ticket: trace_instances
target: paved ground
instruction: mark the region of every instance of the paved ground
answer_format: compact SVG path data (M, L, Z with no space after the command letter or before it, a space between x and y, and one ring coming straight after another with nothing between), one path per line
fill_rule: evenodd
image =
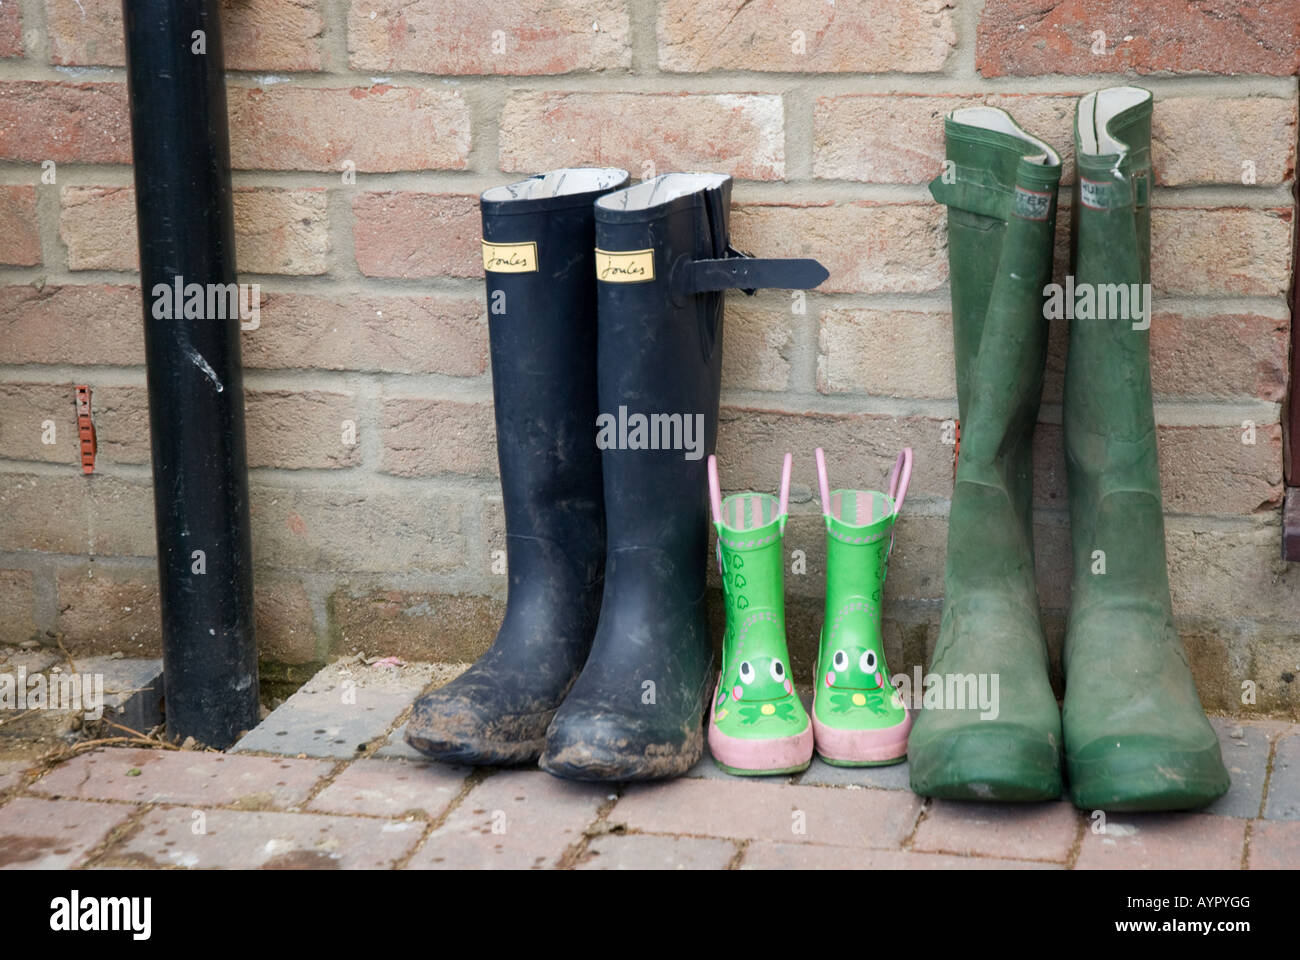
M906 766L849 771L815 762L802 776L761 780L730 778L705 758L688 777L664 784L620 786L567 783L535 770L471 770L421 762L401 741L401 722L416 692L447 670L429 665L329 667L280 707L228 754L101 747L40 771L29 760L0 761L0 868L112 867L511 868L787 868L791 867L1012 868L1300 868L1300 725L1268 721L1215 721L1234 783L1230 793L1206 812L1180 815L1085 815L1064 802L1027 806L927 802L908 791Z

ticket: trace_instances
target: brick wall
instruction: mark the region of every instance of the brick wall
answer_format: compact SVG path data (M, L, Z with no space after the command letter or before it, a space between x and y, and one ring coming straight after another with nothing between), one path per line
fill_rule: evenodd
M258 626L266 677L296 676L331 654L359 649L435 659L470 659L490 641L505 591L492 559L503 546L479 260L478 192L558 164L622 164L639 177L678 169L723 170L736 176L735 243L746 250L820 257L832 276L804 302L777 291L729 301L720 455L726 487L771 489L787 448L798 456L790 548L807 551L807 575L789 576L795 668L811 670L824 553L811 500L812 448L826 445L837 484L880 484L899 445L914 446L918 463L890 577L889 658L896 671L922 661L937 635L952 456L943 427L955 414L943 212L924 189L942 157L941 115L968 102L1001 105L1068 157L1074 97L1136 74L1156 93L1152 346L1171 571L1177 613L1207 705L1218 710L1295 712L1300 701L1300 573L1280 561L1281 417L1289 349L1300 0L1172 5L1151 0L658 0L227 0L225 18L238 260L243 279L262 285L261 326L244 333ZM8 0L0 5L0 352L0 641L61 634L71 650L155 651L159 645L141 327L119 0ZM1065 331L1056 329L1038 440L1039 578L1053 645L1058 650L1070 585L1060 421ZM100 446L96 475L80 475L72 384L92 385ZM1256 705L1240 703L1243 680L1257 684ZM42 443L44 421L55 421L56 443Z

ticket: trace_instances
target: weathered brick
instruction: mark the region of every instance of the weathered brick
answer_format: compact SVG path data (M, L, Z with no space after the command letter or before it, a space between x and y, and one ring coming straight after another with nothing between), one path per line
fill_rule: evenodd
M304 802L317 782L331 771L331 764L322 761L233 755L204 752L101 748L78 756L57 767L31 786L30 791L46 795L134 803L162 803L244 807L250 809L295 806Z
M152 556L155 552L153 497L149 485L99 474L88 477L77 474L52 477L17 473L0 473L0 515L6 518L0 526L0 549L87 555Z
M461 194L433 194L409 192L368 192L358 196L353 202L355 256L359 269L369 276L394 277L456 276L473 277L482 276L481 225L477 196Z
M254 577L255 634L260 659L278 664L302 665L319 659L311 602L302 581L256 570Z
M311 809L331 813L362 816L436 818L458 797L464 786L467 769L440 763L409 764L401 761L362 759L351 764L323 791L311 803Z
M0 7L0 58L22 57L23 53L22 28L20 11L18 3L8 3Z
M480 297L439 294L427 296L358 296L354 294L324 295L262 292L259 327L242 334L243 361L246 367L348 370L476 376L487 371L487 330ZM3 293L0 289L0 323L5 319Z
M667 0L659 5L658 32L660 69L677 72L698 72L721 69L794 72L922 73L941 70L956 42L952 0L855 0L829 5L819 0Z
M1061 869L1056 864L985 857L966 857L905 851L866 850L859 848L759 841L747 845L740 868L766 870L868 870L898 872L921 870Z
M482 5L472 0L352 0L348 12L348 44L351 66L357 70L406 71L445 75L542 75L629 67L630 61L628 3L624 0L503 0L493 6L490 17L485 17Z
M73 83L30 81L0 81L0 159L38 163L48 159L56 162L129 163L131 158L130 132L125 83Z
M1243 184L1248 160L1255 185L1275 185L1293 179L1296 156L1297 107L1295 100L1272 97L1176 97L1155 99L1152 120L1152 161L1158 185Z
M608 785L570 782L551 777L539 771L518 770L495 773L473 789L411 859L409 866L414 869L496 868L505 869L530 869L555 865L562 855L582 838L585 827L593 821L609 790Z
M797 315L793 311L796 304L806 311L806 299L802 292L791 292L796 299L787 303L781 294L767 294L755 299L736 297L728 299L725 322L722 382L725 388L768 391L783 391L789 387L791 367L790 355L794 347L794 328Z
M1280 424L1257 424L1254 444L1243 443L1243 429L1239 426L1157 426L1157 438L1164 508L1167 513L1210 514L1251 514L1280 505L1283 492L1281 440ZM1035 431L1035 500L1040 505L1064 505L1068 500L1060 424L1040 423Z
M285 567L345 571L428 571L447 572L465 567L466 547L462 525L466 503L460 498L415 488L401 492L349 487L311 488L276 487L254 481L251 492L253 550L255 563Z
M736 856L739 848L733 842L707 838L643 835L619 835L605 834L591 840L577 869L590 870L635 870L726 869Z
M478 658L492 642L504 614L504 604L500 598L490 596L386 590L359 590L343 585L328 598L329 619L336 629L337 640L334 652L342 654L357 648L374 655L397 656L409 661L446 662L469 662Z
M1156 399L1208 399L1253 398L1277 402L1285 396L1291 324L1282 310L1275 316L1250 312L1219 312L1209 305L1177 309L1156 307L1151 314L1150 347L1153 389ZM1068 352L1068 331L1066 322L1053 322L1043 397L1045 403L1060 403Z
M718 455L720 476L728 490L769 490L778 483L785 452L796 454L800 482L815 484L810 452L819 445L826 450L831 484L836 488L882 488L902 447L912 446L915 459L910 491L947 497L951 490L951 447L943 443L942 420L919 417L899 418L884 415L807 412L794 413L749 407L723 406L720 416Z
M238 169L339 171L348 160L358 172L387 172L403 170L465 169L470 147L470 110L460 90L401 87L379 84L370 87L314 88L277 85L263 88L229 87L227 93L231 139L231 164Z
M779 180L785 176L784 113L782 98L774 95L742 94L531 92L514 93L507 99L500 121L499 164L503 171L531 172L560 166L589 165L621 166L642 176L676 170L712 170L751 180Z
M1252 824L1248 858L1248 869L1283 870L1294 870L1300 861L1300 821L1280 822L1261 821Z
M1110 814L1107 819L1104 833L1094 833L1092 829L1085 830L1075 869L1156 869L1235 870L1241 867L1247 821L1199 814Z
M487 476L496 475L497 461L493 412L490 404L414 397L391 397L383 400L383 471L401 476L429 476L447 472Z
M41 263L42 255L37 220L35 187L28 185L0 185L0 263L16 266L33 266Z
M914 837L912 847L915 851L1034 860L1065 861L1071 852L1080 822L1079 813L1067 802L1027 805L973 804L938 800L931 806Z
M1160 292L1188 294L1282 296L1290 289L1292 209L1224 208L1179 208L1153 207L1151 265L1153 289Z
M108 655L119 651L133 657L161 657L161 620L157 576L154 570L117 570L99 563L80 567L59 569L57 576L58 604L58 630L63 634L69 650L75 656Z
M237 265L241 273L258 273L300 275L325 273L330 247L325 189L236 188L233 197ZM127 187L93 187L71 186L63 188L59 235L67 247L69 270L98 269L132 271L138 269L134 189Z
M405 857L421 837L422 824L374 819L253 811L204 810L203 831L196 831L192 809L174 808L150 811L141 821L140 828L108 848L98 861L108 867L220 869L297 869L362 870L390 869Z
M0 569L0 643L16 644L32 639L39 631L34 617L36 600L33 574L30 570Z
M17 285L0 287L0 362L9 363L140 365L144 364L142 306L138 287L92 284L83 286Z
M1040 0L989 0L982 8L976 38L976 67L983 76L1028 76L1053 73L1080 75L1132 71L1142 74L1167 72L1290 75L1300 70L1300 1L1282 0L1262 7L1247 0L1231 0L1213 5L1164 3L1159 0L1068 0L1044 3ZM1105 33L1104 53L1093 53L1096 30Z
M925 292L941 287L947 278L945 223L940 207L935 204L901 204L850 201L841 203L740 203L733 207L732 224L735 245L743 249L771 257L816 257L828 270L831 276L818 288L820 292L886 293L891 292Z
M832 842L846 846L896 849L911 832L920 811L922 799L906 791L855 791L746 782L739 780L682 779L661 784L630 786L606 819L640 832L684 834L781 842L826 844Z
M123 823L134 812L131 807L75 801L55 801L19 796L0 809L0 869L66 869L77 865L116 827Z
M1174 609L1178 614L1233 620L1243 618L1293 620L1296 602L1300 594L1300 572L1281 559L1280 529L1275 516L1269 521L1240 521L1229 523L1218 519L1172 518L1166 523L1166 542ZM1247 675L1259 679L1259 672Z
M823 393L862 393L872 395L953 399L956 394L951 319L947 313L862 308L829 310L822 313L820 320L818 368L818 390Z
M314 71L322 67L319 42L323 27L316 0L222 0L222 29L225 67L234 70ZM124 62L124 32L120 4L112 0L45 0L46 21L50 40L50 61L55 64L121 66Z
M312 390L257 390L246 393L248 460L249 467L267 466L292 469L349 467L361 463L360 437L356 426L357 410L355 399L351 394Z

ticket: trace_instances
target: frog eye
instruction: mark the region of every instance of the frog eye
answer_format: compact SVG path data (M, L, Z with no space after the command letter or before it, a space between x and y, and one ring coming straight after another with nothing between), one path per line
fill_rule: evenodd
M849 662L847 652L840 650L833 655L832 665L835 671L842 672L847 669Z
M739 677L741 681L747 685L752 683L755 678L755 671L752 664L748 661L743 661L739 667Z
M862 671L867 674L874 674L877 669L877 658L876 654L873 650L867 649L861 656L859 662L859 666Z
M785 669L783 663L778 659L774 659L771 664L769 672L772 679L778 683L783 683L785 679Z

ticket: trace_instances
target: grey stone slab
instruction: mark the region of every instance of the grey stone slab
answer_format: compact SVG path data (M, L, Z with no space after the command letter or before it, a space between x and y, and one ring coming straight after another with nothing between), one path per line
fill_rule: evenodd
M159 659L137 658L114 658L105 656L75 660L77 669L83 676L102 675L103 681L105 716L115 723L145 734L163 721L163 661Z
M1222 757L1231 779L1229 793L1205 809L1206 813L1249 819L1259 816L1268 767L1268 758L1276 731L1275 725L1250 723L1230 718L1214 718L1210 721L1219 736Z
M355 757L377 738L386 737L392 725L434 675L432 664L414 664L397 668L377 664L368 666L356 661L345 661L324 668L236 744L232 752L263 752L292 756L327 757L341 759Z
M403 723L390 734L384 746L375 752L373 756L385 759L396 759L412 761L429 761L405 741L405 734L407 725Z
M1300 820L1300 731L1294 730L1282 736L1276 743L1271 773L1269 778L1263 818L1271 820Z

